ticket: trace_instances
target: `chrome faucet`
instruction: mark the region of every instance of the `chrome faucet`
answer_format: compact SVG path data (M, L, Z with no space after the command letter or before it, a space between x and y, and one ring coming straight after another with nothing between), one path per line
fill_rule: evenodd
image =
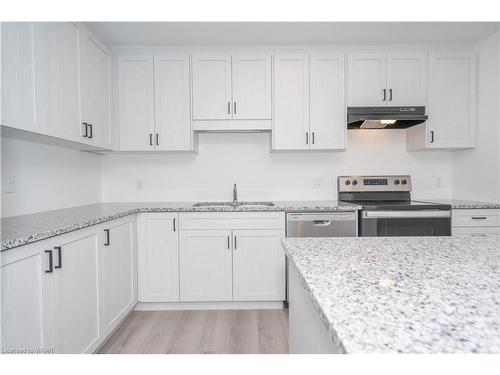
M237 186L235 183L233 186L233 205L238 205L237 190Z

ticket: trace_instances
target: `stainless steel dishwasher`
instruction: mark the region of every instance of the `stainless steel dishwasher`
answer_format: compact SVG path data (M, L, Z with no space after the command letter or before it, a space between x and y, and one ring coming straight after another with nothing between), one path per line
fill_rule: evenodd
M287 213L286 218L287 223L286 228L286 237L353 237L357 236L357 213L354 211L340 211L338 212L299 213Z

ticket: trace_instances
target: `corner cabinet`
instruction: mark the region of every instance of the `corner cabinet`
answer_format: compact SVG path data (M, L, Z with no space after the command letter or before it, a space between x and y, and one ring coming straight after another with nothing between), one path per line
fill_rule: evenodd
M345 116L344 55L335 55L280 54L275 56L274 63L274 109L272 150L336 150L345 148L346 127Z
M118 111L119 151L192 151L193 147L190 114L190 82L189 78L190 64L189 55L171 55L151 56L147 55L127 56L119 55L117 59L118 73Z
M192 58L192 83L193 129L201 131L220 130L270 130L272 78L271 73L271 54L232 54L222 53L220 54L195 54Z
M471 53L436 53L429 55L429 94L427 110L429 118L425 123L407 129L407 150L438 149L461 149L475 147L476 125L476 68L475 55Z

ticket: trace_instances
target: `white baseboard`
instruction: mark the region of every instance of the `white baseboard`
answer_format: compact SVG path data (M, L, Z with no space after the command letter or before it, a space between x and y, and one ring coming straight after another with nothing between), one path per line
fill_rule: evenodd
M225 302L139 302L133 310L138 311L174 310L218 310L241 309L283 309L283 301L265 301L255 302L251 301L247 302L240 302L229 301Z

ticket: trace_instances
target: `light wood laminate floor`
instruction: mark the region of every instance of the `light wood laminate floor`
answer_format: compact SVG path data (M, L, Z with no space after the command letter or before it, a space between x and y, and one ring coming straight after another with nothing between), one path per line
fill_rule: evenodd
M272 309L268 310L213 310L191 311L134 311L129 316L103 346L98 353L160 353L183 354L224 353L247 354L283 354L288 353L288 310Z

